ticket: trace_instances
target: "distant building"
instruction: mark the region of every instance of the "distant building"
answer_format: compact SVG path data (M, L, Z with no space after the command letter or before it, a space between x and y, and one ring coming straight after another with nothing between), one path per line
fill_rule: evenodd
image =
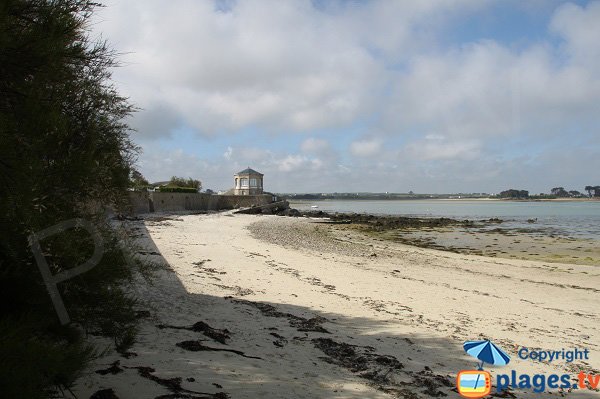
M235 195L256 195L263 194L263 177L264 175L248 167L248 168L235 174L234 177L235 181L234 192Z

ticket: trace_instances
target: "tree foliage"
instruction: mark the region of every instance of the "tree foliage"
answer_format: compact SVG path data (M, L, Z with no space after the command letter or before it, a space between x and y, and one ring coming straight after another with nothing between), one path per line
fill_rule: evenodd
M80 337L83 331L111 336L118 345L129 341L135 329L133 314L134 300L123 291L122 284L134 275L132 264L123 254L103 214L107 208L119 209L126 205L130 174L137 150L129 137L129 129L123 121L134 109L110 84L110 69L116 65L115 56L105 43L91 40L86 30L86 24L97 4L84 0L3 0L0 5L0 337L0 384L6 397L44 398L56 388L68 388L95 351ZM104 237L104 254L99 265L91 271L60 284L59 288L72 320L82 327L60 326L27 241L30 234L72 218L84 218L94 223ZM72 229L44 240L43 251L53 273L81 264L90 257L93 243L84 231Z
M130 187L134 189L135 190L140 190L147 189L150 185L150 184L146 178L137 170L132 168L130 176Z
M586 185L584 190L588 192L589 197L600 197L600 186L594 186L588 185L587 187Z
M200 190L201 186L202 186L200 181L195 179L189 178L185 178L173 176L170 180L168 186L173 187L189 188L193 188L197 190Z
M565 187L556 187L551 189L551 194L557 197L561 198L565 198L570 196L568 192L563 188Z
M517 198L521 199L530 197L529 196L529 192L526 190L522 190L511 189L503 191L499 194L500 199L501 198Z
M582 193L576 190L572 190L568 191L569 196L574 197L582 197L583 195Z

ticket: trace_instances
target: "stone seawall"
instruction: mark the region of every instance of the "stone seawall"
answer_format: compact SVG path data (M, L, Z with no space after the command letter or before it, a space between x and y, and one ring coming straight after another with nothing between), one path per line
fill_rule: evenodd
M201 193L178 193L156 192L130 192L131 214L139 214L156 212L183 211L215 211L264 205L274 201L274 197L270 194L239 196L233 195L216 195Z

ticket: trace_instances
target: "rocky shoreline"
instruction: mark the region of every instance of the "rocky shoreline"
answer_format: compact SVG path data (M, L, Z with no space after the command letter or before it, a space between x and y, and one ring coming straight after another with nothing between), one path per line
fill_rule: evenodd
M289 207L274 214L294 218L307 218L330 227L321 229L321 235L343 236L348 233L359 233L365 240L385 241L455 253L512 259L533 260L556 263L569 263L589 265L600 265L600 249L595 240L578 238L562 234L538 224L537 219L529 219L526 226L515 225L514 221L495 218L473 220L442 217L431 217L379 215L360 213L330 213L319 210L300 211ZM368 249L345 248L341 251L335 240L313 243L306 246L307 237L302 235L289 239L294 242L302 242L305 248L313 246L327 250L334 246L333 252L342 253L346 251L357 255L369 253ZM271 242L277 242L290 235L287 231L278 237L271 237ZM359 237L355 237L356 242L362 241Z
M497 224L503 223L503 220L498 218L492 218L480 221L468 220L469 219L461 220L443 217L437 218L430 218L412 217L388 215L377 215L361 213L329 213L321 211L301 211L291 208L277 213L278 216L301 217L329 219L332 222L337 223L361 225L370 227L377 231L404 228L420 228L424 227L431 228L451 226L470 227L478 227L492 223Z

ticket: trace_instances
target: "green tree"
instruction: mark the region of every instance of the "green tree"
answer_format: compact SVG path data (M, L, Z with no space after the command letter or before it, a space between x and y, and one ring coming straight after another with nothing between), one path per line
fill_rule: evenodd
M121 349L130 341L135 331L133 312L135 301L121 287L135 272L119 248L117 240L103 215L106 208L118 210L126 205L130 172L137 153L124 120L134 109L115 89L110 82L110 68L116 66L114 55L105 43L91 41L85 28L96 4L85 0L5 0L0 3L0 342L0 384L4 397L40 398L51 395L54 390L68 389L95 351L85 343L81 333L87 331L112 337ZM83 328L60 325L27 241L30 234L72 218L83 218L94 223L104 238L104 254L99 264L90 271L60 284L59 289L72 319ZM43 251L53 274L79 265L89 258L94 243L83 230L72 229L43 241Z
M588 192L589 197L600 197L600 186L594 186L588 185L587 187L586 185L584 190Z
M189 178L185 178L173 176L170 180L169 185L171 187L193 188L197 190L200 190L202 186L200 181L195 179Z
M591 197L592 197L592 191L594 191L594 187L589 185L587 186L585 186L584 190L588 192L588 196Z
M565 187L556 187L551 189L551 194L556 196L559 197L569 197L569 193L563 188Z
M521 199L530 197L529 196L529 192L526 190L522 190L510 189L508 190L502 191L499 195L500 198L516 198Z
M571 197L581 197L582 195L582 193L576 190L571 190L568 192Z
M146 178L137 170L136 169L132 169L130 175L130 186L135 190L140 190L148 188L150 184Z

